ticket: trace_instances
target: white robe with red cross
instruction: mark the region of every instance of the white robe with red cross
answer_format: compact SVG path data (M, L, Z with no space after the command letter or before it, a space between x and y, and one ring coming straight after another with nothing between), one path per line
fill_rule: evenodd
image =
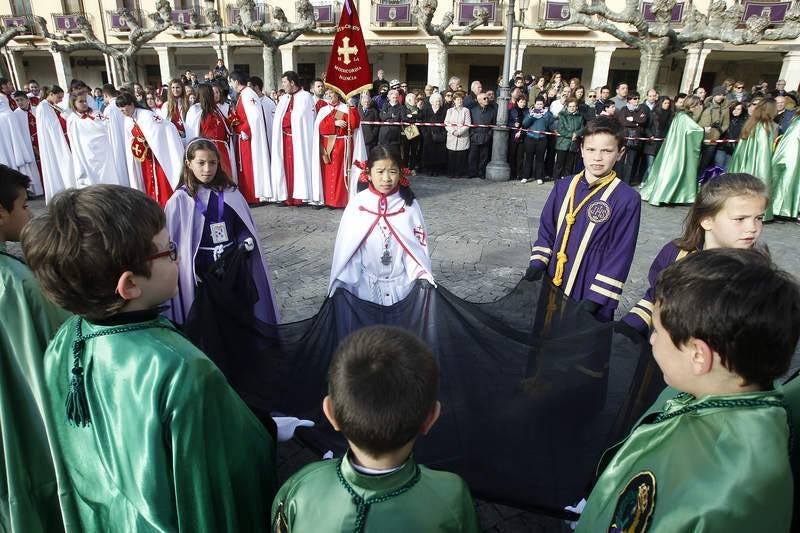
M341 286L361 299L383 305L391 305L407 297L417 279L424 279L434 285L432 269L427 243L427 231L418 199L409 207L396 190L386 197L371 187L356 195L348 204L341 219L334 251L328 294L332 294Z

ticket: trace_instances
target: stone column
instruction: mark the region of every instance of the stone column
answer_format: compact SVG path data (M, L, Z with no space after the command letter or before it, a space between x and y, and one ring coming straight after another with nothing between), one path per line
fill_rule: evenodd
M617 46L601 44L594 47L594 62L590 84L585 88L588 90L607 85L611 61L613 53Z
M448 66L448 53L446 47L439 43L425 44L428 51L428 83L442 89L447 86Z
M519 70L523 70L524 58L524 54L528 44L520 43L518 49L518 53L515 45L515 52L517 52L516 60L515 65L513 70L515 71ZM513 80L509 80L513 84Z
M705 61L711 50L689 47L686 51L686 56L684 69L680 85L679 91L687 94L691 94L692 90L699 84L703 70Z
M10 70L10 76L14 85L18 90L22 90L23 85L27 82L27 76L20 51L13 51L6 48L4 51Z
M229 45L218 45L214 47L216 51L218 59L222 59L225 66L230 73L234 70L231 61L231 50Z
M281 56L281 72L283 72L291 70L295 70L296 66L296 49L297 47L293 44L288 44L280 47L279 48Z
M154 48L158 56L159 61L160 73L162 84L168 84L171 79L177 75L175 60L175 48L168 46L155 46Z
M780 79L786 80L786 85L785 90L790 91L797 90L800 83L800 51L790 51L785 54L780 73Z
M69 55L67 53L51 51L54 61L58 83L65 91L69 91L69 84L73 77L72 72Z

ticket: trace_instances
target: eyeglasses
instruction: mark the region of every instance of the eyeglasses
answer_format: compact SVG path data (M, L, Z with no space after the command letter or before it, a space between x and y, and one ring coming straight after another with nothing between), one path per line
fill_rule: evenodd
M735 86L736 89L743 89L744 87L740 85Z
M596 95L594 94L590 94L586 96L588 97L586 98L596 98Z
M629 100L638 100L641 98L637 97L633 97L629 98Z
M170 241L167 250L145 257L146 261L154 261L162 257L169 257L170 261L175 262L178 258L178 253L177 246L174 242Z

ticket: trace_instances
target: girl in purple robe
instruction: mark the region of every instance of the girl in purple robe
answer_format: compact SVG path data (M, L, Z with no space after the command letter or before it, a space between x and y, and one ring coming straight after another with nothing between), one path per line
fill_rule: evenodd
M721 174L705 184L699 192L692 207L686 217L682 236L667 243L653 261L648 275L649 286L645 294L616 326L618 330L628 335L635 335L632 330L646 337L650 332L655 301L655 283L660 272L670 265L697 251L719 248L732 248L745 249L754 247L761 233L770 193L763 181L749 174L739 173Z
M253 316L265 323L278 324L279 317L275 294L270 281L269 273L247 202L221 166L219 153L213 142L199 137L187 145L181 185L166 205L167 227L181 257L179 273L178 292L165 314L179 325L186 321L194 299L201 273L207 272L226 250L232 246L245 245L253 250L247 258L251 278L233 289L243 304L252 305Z

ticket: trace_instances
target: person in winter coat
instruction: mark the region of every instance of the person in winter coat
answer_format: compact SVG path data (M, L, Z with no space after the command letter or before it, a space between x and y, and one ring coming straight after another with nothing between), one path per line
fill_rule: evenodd
M646 159L646 166L643 176L647 176L657 154L661 148L666 137L672 118L674 112L671 99L665 96L660 98L655 107L650 113L648 124L644 135L653 139L662 139L648 141L643 145L642 152Z
M446 146L448 157L448 175L452 178L469 176L468 155L470 144L470 128L466 125L471 123L471 115L469 110L464 107L464 91L457 91L454 95L453 100L454 106L447 110L445 119L447 135Z
M492 129L485 127L472 127L470 130L470 141L469 158L470 176L485 179L485 170L489 160L492 136ZM477 95L477 99L478 105L474 107L470 110L472 123L478 125L494 125L496 120L497 110L496 106L490 105L487 93L483 92Z
M510 180L517 180L521 174L525 154L524 147L524 141L526 137L525 131L521 129L523 121L528 114L528 98L524 95L519 97L515 105L509 111L507 126L510 128L518 128L509 132L509 148Z
M568 98L564 109L559 115L553 130L559 135L555 141L555 157L553 177L557 179L574 174L575 162L580 150L580 137L582 137L585 123L583 116L578 110L578 100L574 98Z
M731 104L729 114L730 116L728 129L723 133L722 138L728 140L739 140L743 126L747 120L748 116L745 110L745 103L735 101ZM736 147L736 143L724 143L719 144L715 155L714 164L726 170L729 161Z
M395 151L400 155L400 150L402 126L398 123L402 122L405 112L405 107L399 103L398 98L399 94L397 90L390 90L387 96L387 103L380 111L380 119L383 123L380 127L378 138L378 144Z
M375 122L380 122L380 116L379 112L370 96L368 91L364 91L360 97L359 113L361 122L361 129L368 154L378 143L378 135L380 127L379 125L364 124L364 121Z
M438 126L427 126L419 128L423 138L421 163L424 171L433 174L438 174L443 172L446 167L446 159L442 157L446 150L447 132L444 127ZM422 112L421 119L423 122L438 123L445 123L446 115L447 110L444 105L442 95L438 93L433 93L429 99L429 104Z
M629 185L637 180L636 170L643 142L637 139L644 136L644 130L648 122L649 111L645 105L640 104L640 97L638 92L629 92L626 98L627 104L617 111L617 117L623 128L626 136L625 153L622 160L618 163L620 178Z
M525 149L525 157L523 167L521 183L526 183L530 179L535 179L538 184L544 183L542 178L545 165L545 160L548 137L544 132L550 131L553 121L553 115L545 107L545 99L539 96L523 121L522 127L531 131L527 131L524 143Z

